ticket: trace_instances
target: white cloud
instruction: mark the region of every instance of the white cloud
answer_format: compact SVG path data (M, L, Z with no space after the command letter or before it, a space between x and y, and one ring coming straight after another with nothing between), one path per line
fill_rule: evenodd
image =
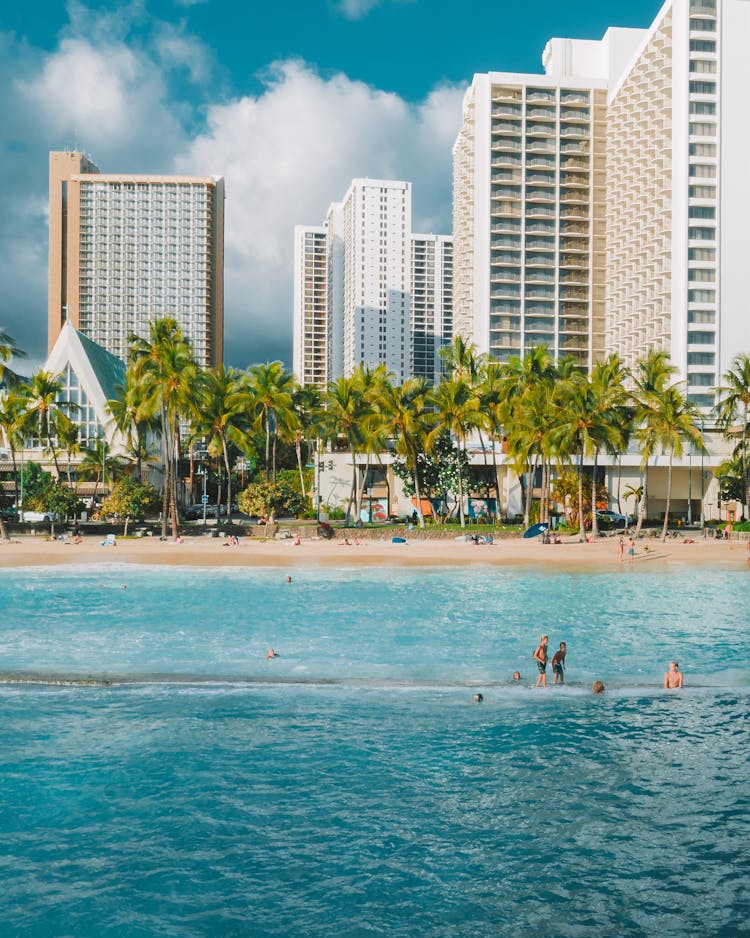
M154 29L147 43L138 44L124 40L117 20L110 17L104 27L89 26L88 38L72 35L70 28L51 54L31 49L21 40L0 33L0 80L9 92L0 97L0 183L6 196L0 222L0 282L3 294L0 322L37 361L46 354L47 206L47 151L75 145L90 153L105 172L182 172L225 175L227 182L225 344L229 363L240 365L269 358L291 359L292 249L294 224L322 222L329 203L342 197L352 176L404 178L414 182L414 222L416 229L449 232L451 217L451 147L460 119L460 90L440 87L417 105L339 74L323 78L304 62L286 61L269 68L261 93L203 107L177 95L170 74L188 66L192 39L178 30ZM191 136L187 129L201 119L202 133Z
M339 0L335 4L335 8L345 17L352 20L357 20L362 18L368 14L371 10L382 2L382 0Z
M227 333L235 337L228 345L247 357L236 365L271 356L289 357L292 291L292 239L294 224L321 224L329 203L340 199L354 176L402 178L414 182L414 225L419 230L450 232L451 219L451 146L459 125L461 92L452 88L438 88L421 105L411 106L398 96L375 89L339 74L325 80L302 62L287 61L273 66L263 93L256 97L246 96L208 110L207 129L176 161L177 170L221 173L226 177L227 195L226 235L226 279Z

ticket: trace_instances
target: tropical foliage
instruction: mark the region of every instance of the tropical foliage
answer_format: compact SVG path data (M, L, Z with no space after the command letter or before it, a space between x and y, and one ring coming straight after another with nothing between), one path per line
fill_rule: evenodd
M20 354L11 337L0 330L0 369L4 369L7 389L0 401L0 431L18 481L17 454L31 441L47 450L59 478L64 474L73 487L73 472L118 495L143 477L144 467L158 467L162 476L162 534L177 532L181 511L203 491L225 504L230 521L237 490L239 507L253 514L267 516L305 511L312 483L307 463L324 450L348 450L351 468L345 511L347 520L360 518L365 494L386 452L423 526L423 505L429 499L440 517L455 513L464 525L469 497L480 495L507 515L498 454L502 452L521 480L524 518L548 521L555 511L562 511L583 537L589 523L596 532L595 506L606 506L599 466L604 457L618 459L634 439L641 455L641 479L626 489L625 499L637 512L639 533L648 511L649 469L657 459L667 461L667 492L663 534L667 529L672 498L672 466L688 445L692 454L703 451L702 417L691 405L665 353L654 351L628 371L615 354L596 364L589 375L571 358L556 360L543 345L504 363L489 361L460 337L442 351L444 376L435 388L419 377L396 385L384 367L360 368L320 390L299 386L281 362L268 362L241 370L221 366L204 372L197 365L192 350L175 320L167 318L151 322L148 336L131 336L125 383L107 409L125 444L126 458L114 460L103 437L81 450L72 407L62 402L60 377L40 371L26 381L10 382L10 363ZM741 479L743 501L750 501L750 357L740 354L723 380L716 417L734 446L729 476ZM481 449L481 464L469 459L468 447Z

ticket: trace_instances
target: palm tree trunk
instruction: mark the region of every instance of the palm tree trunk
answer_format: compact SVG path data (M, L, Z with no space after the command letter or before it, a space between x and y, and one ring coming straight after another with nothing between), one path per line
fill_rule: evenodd
M265 471L266 481L269 481L270 477L270 414L266 410L265 419Z
M647 494L648 472L648 464L646 464L642 478L642 491L638 509L638 517L635 534L636 539L640 537L641 529L645 514Z
M306 500L307 496L305 485L304 474L302 463L301 444L301 438L297 435L295 438L295 450L297 459L302 495Z
M417 503L417 508L418 520L420 528L425 528L425 521L422 509L421 491L419 483L418 462L418 453L416 449L412 452L413 466L413 470L415 494Z
M171 443L170 450L170 460L171 464L170 477L170 516L172 532L172 536L176 539L179 533L178 520L178 492L177 488L179 451L180 453L178 418L175 414L170 421L170 439Z
M528 528L530 524L530 518L533 482L533 478L536 468L536 460L535 460L527 465L527 483L525 495L524 524L524 528Z
M228 523L231 523L232 515L232 505L231 500L232 496L231 487L231 476L226 438L223 433L221 436L225 467L227 474L227 517Z
M459 503L458 503L460 522L461 527L464 528L466 524L465 520L464 507L463 482L461 467L461 463L459 461L458 473Z
M747 433L748 427L748 407L745 403L743 406L743 423L742 446L742 458L744 477L745 507L750 513L750 462L748 459L748 447L747 449L748 439Z
M670 449L669 463L668 468L668 474L667 491L665 513L664 522L662 532L662 543L666 540L669 522L669 515L671 498L672 478L673 456L673 450Z
M370 454L368 451L366 458L366 463L364 472L359 490L357 502L357 516L356 520L358 523L361 519L363 506L364 492L367 480L370 470Z
M579 525L579 540L585 541L585 530L583 504L583 453L582 451L579 458L578 473L578 503Z
M170 466L171 462L166 415L164 408L162 408L161 416L162 434L162 442L164 466L164 473L162 499L162 516L161 535L162 539L166 540L167 534L167 520L169 509L170 475Z
M4 519L0 513L0 538L4 541L8 541L9 539Z
M18 514L19 496L18 473L17 467L15 448L9 438L9 445L11 456L13 469L14 491L15 493L14 504Z
M596 514L596 483L598 463L598 449L594 448L594 455L592 485L592 538L596 538L598 535L598 526Z
M352 506L356 502L357 476L356 453L352 450L352 479L349 497L347 504L345 515L345 520L348 525L350 523Z

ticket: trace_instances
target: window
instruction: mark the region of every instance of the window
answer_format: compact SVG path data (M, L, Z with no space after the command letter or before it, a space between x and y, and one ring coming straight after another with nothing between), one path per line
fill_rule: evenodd
M699 74L716 74L716 61L698 60L691 60L690 67L691 72Z
M690 51L698 52L716 53L716 42L712 40L692 39L690 41Z
M707 331L697 331L688 333L688 343L694 345L713 345L715 341L715 333Z
M707 81L691 80L689 83L689 89L691 94L705 94L707 95L716 93L716 83L712 81Z
M702 164L692 164L690 167L690 175L695 178L716 178L716 168L714 165Z
M688 302L707 303L715 303L715 290L711 289L690 289L688 292Z
M688 259L696 261L715 261L716 257L716 252L714 248L689 248L688 253Z
M711 366L715 364L715 353L711 352L689 352L687 359L688 365L704 365Z
M691 185L689 188L689 198L708 199L714 199L716 196L716 187L712 185Z
M688 310L688 323L693 324L715 324L715 312L711 310Z
M689 240L708 240L712 241L715 240L715 232L713 228L703 227L689 227Z
M716 157L716 145L709 143L691 143L689 146L689 152L690 156L711 157Z
M697 115L716 115L716 104L713 102L691 101L690 104L690 114Z
M715 124L691 122L689 126L689 133L693 136L715 136L715 130L716 132Z
M689 375L689 384L694 386L711 387L715 385L715 375L712 373L694 373Z
M712 32L716 32L716 25L715 20L707 19L700 19L691 17L690 24L690 29L694 31Z
M689 218L708 219L715 219L716 213L715 207L709 206L689 206Z
M716 272L712 269L690 268L688 272L690 281L695 282L715 282L716 278Z

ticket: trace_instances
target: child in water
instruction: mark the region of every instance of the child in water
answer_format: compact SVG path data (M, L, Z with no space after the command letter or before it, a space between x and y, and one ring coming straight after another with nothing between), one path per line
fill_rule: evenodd
M553 684L564 684L564 669L566 653L566 642L561 642L558 649L555 653L552 659L552 668L554 676Z

